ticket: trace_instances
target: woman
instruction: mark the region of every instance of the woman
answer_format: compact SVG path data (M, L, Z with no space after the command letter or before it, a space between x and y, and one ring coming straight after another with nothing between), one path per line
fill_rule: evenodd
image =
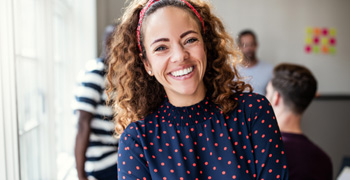
M251 90L250 86L241 82L235 68L231 69L233 58L237 58L237 53L233 46L233 41L225 30L220 20L212 13L207 3L199 0L195 1L175 0L147 1L133 1L127 8L118 30L113 39L108 77L110 85L108 90L111 101L114 102L114 110L119 113L115 116L117 134L121 134L118 155L118 175L120 179L255 179L287 179L287 166L279 130L271 107L265 97L256 94L242 93L245 89Z

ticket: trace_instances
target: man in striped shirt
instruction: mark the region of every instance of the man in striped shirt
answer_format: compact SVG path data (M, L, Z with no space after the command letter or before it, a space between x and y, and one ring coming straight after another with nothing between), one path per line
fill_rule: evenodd
M76 114L78 117L78 130L76 138L75 149L76 166L79 180L94 179L108 180L117 179L117 156L118 140L113 136L114 130L114 125L112 121L113 115L112 108L106 105L107 96L105 90L105 63L103 58L98 58L98 59L87 62L85 71L80 74L78 78L78 86L75 93L74 109ZM111 33L114 28L107 27L106 32Z

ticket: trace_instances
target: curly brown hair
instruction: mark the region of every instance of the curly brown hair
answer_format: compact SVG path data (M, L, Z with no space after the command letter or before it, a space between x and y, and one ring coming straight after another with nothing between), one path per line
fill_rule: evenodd
M116 113L114 119L116 124L115 128L116 134L121 134L130 123L142 119L160 106L166 95L164 88L154 77L148 75L139 54L141 53L145 56L145 52L140 52L137 42L136 32L140 12L147 2L146 0L133 0L127 8L122 18L117 30L113 34L109 57L109 65L107 77L108 82L107 91L109 99L113 106L113 109ZM187 0L198 12L204 21L205 27L205 33L202 34L207 52L207 68L204 77L204 83L208 91L211 92L211 98L213 102L219 105L224 113L230 112L237 106L237 102L232 98L234 94L242 92L247 89L251 92L251 86L242 82L235 68L235 63L241 59L241 54L234 45L233 39L226 31L220 19L212 13L208 3L200 0ZM176 3L172 0L163 0L158 1L166 5L156 7L160 8L167 6L177 6L186 9L191 13L193 12L189 7L182 2ZM151 13L145 12L145 18L158 9L154 9ZM142 30L141 33L141 47L143 47L142 42ZM199 18L195 18L200 25Z
M280 93L283 98L285 104L293 113L298 114L302 114L307 108L315 96L317 89L317 80L309 69L303 66L295 64L283 63L276 66L273 71L273 77L271 81L273 88Z

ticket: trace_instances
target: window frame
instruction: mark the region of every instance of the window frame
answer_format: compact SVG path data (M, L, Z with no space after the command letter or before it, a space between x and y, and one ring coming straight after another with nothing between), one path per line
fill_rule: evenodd
M14 28L13 5L13 1L9 0L3 0L0 7L0 80L0 132L0 147L0 156L3 161L0 161L0 179L20 179L18 134L17 129L18 125L17 116L16 93L16 83L14 53Z
M40 12L38 25L43 28L36 27L37 33L42 36L38 41L36 49L40 51L39 58L41 62L39 66L43 71L40 75L40 83L44 83L41 87L45 112L41 118L40 139L39 148L44 153L40 154L40 179L57 179L58 175L56 144L56 125L54 120L57 113L55 106L55 92L60 91L59 87L55 87L54 74L56 64L54 55L55 51L54 46L54 17L58 7L61 13L67 13L68 37L64 40L68 47L66 52L72 61L65 71L70 72L65 80L69 79L68 87L72 89L75 84L75 78L79 71L86 61L97 57L96 39L96 0L35 0L38 6ZM18 58L16 53L18 45L16 41L17 32L21 28L16 26L16 3L21 2L17 0L2 0L0 3L0 101L0 160L0 179L27 179L27 177L21 177L20 135L19 126L18 105L17 68ZM73 117L71 109L65 107L64 117ZM67 178L67 173L72 173L72 169L68 169L64 178ZM66 102L73 97L64 97ZM71 96L67 94L64 96Z

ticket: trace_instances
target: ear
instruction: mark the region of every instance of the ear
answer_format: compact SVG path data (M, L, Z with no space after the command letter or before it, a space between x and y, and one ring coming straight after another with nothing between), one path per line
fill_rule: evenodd
M276 106L280 104L282 99L281 98L281 94L277 91L275 91L273 92L273 96L272 101L274 101L270 103L273 103L274 106Z
M149 62L150 61L145 60L147 59L143 57L142 53L140 53L139 56L142 61L145 68L146 72L151 71L152 71L152 68Z

